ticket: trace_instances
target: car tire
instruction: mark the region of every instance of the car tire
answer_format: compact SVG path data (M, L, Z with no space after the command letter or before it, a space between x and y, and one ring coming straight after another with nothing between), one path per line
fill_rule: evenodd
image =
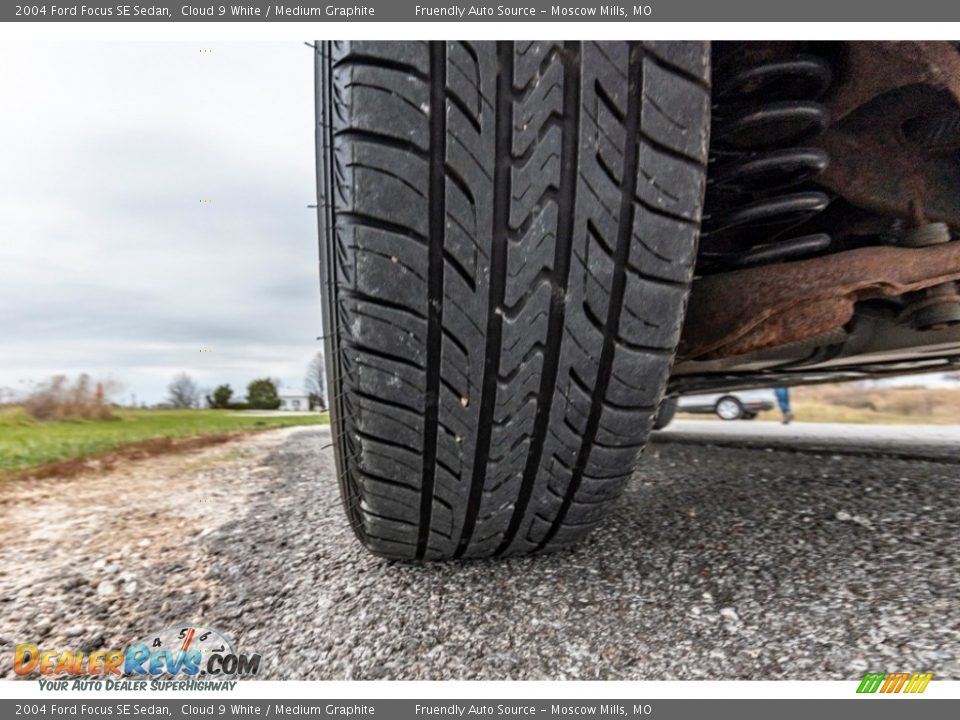
M424 560L521 554L569 547L601 522L621 493L653 424L675 354L693 271L705 183L709 120L709 44L705 42L590 43L512 42L317 42L316 47L318 180L323 308L337 471L348 519L364 547L387 559Z
M653 425L653 430L659 430L668 426L672 421L676 413L678 405L678 399L675 397L669 397L662 400Z
M743 419L746 415L745 409L740 401L735 396L724 396L717 400L715 407L715 413L723 420L730 421Z

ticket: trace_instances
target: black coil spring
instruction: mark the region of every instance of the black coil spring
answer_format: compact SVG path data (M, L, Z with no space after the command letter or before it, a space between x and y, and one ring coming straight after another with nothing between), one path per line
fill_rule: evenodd
M819 232L797 236L790 232L826 209L831 199L826 193L805 187L830 163L826 151L807 144L824 131L829 123L828 109L818 101L829 88L833 76L828 62L815 55L799 54L737 67L730 72L720 71L715 79L711 155L698 272L710 272L798 258L825 250L832 243L829 234Z

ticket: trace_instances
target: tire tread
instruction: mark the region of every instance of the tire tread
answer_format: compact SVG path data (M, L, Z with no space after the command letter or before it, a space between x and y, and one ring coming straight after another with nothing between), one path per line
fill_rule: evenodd
M566 43L502 42L317 42L318 176L324 316L338 472L348 517L362 542L373 552L391 558L425 560L527 553L568 547L597 525L621 492L649 433L670 371L692 275L705 180L709 119L709 47L701 42Z

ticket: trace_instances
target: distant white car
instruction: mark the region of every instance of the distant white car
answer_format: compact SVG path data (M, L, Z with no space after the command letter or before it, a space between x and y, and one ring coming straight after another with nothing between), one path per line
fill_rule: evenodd
M759 413L773 409L776 405L776 398L773 389L752 389L725 393L694 395L689 395L663 399L654 427L658 429L665 427L672 419L675 412L714 414L724 420L754 419Z

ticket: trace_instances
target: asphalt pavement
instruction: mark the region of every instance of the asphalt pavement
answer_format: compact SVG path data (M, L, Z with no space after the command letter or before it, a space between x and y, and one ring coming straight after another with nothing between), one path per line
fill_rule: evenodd
M265 432L252 450L241 445L169 462L163 481L172 514L179 496L193 508L178 542L95 543L96 528L60 523L73 541L6 533L0 569L0 644L30 635L46 643L123 644L151 629L189 620L232 634L239 649L264 655L264 677L300 679L858 679L867 671L929 671L939 678L960 679L960 467L941 450L884 453L869 441L877 429L848 430L842 453L782 445L763 438L762 428L778 437L789 429L767 423L681 423L655 437L610 522L575 550L542 557L420 565L389 562L370 556L358 545L340 510L328 428ZM147 489L109 509L114 532L135 538L141 519L126 506L157 508ZM0 487L0 506L17 513L49 512L50 501ZM104 589L112 574L124 574L151 592L127 594L123 581ZM117 478L87 478L91 482L117 488ZM35 567L24 582L17 581L18 567ZM202 487L215 502L197 501ZM817 433L792 425L790 433Z

